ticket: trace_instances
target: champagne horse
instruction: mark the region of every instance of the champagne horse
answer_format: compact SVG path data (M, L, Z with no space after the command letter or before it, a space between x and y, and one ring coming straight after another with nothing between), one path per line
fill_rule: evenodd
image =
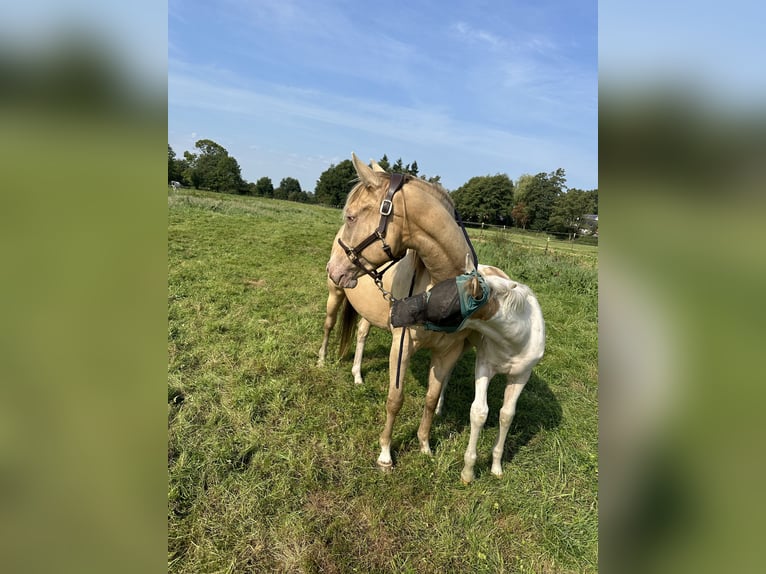
M417 433L421 452L431 454L429 439L433 416L448 377L461 354L471 343L477 347L476 392L471 409L471 434L461 477L465 483L473 481L478 435L488 415L486 392L490 379L499 372L507 375L506 393L500 415L500 431L493 452L492 474L502 476L501 460L506 435L514 414L517 399L544 350L545 330L541 311L535 297L527 287L512 281L499 269L482 266L478 270L489 284L491 292L488 302L467 319L459 330L453 332L433 331L418 325L395 328L391 326L389 301L405 298L409 293L420 293L469 271L472 249L465 234L456 222L454 206L449 196L441 186L416 178L387 173L369 167L352 154L352 160L360 181L349 194L344 209L344 222L337 241L344 251L334 249L327 265L328 278L343 290L353 308L373 325L390 329L394 335L389 356L389 390L386 405L386 421L380 437L380 454L376 463L383 469L392 468L391 439L394 423L403 401L403 386L400 375L407 367L411 354L418 348L431 348L431 362L424 410ZM379 270L387 261L399 261L386 274Z

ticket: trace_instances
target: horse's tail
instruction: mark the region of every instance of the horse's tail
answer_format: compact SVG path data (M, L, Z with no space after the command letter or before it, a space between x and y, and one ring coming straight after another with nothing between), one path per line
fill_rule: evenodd
M351 304L348 299L345 299L341 313L342 315L339 348L339 356L343 357L347 352L358 316L356 309Z

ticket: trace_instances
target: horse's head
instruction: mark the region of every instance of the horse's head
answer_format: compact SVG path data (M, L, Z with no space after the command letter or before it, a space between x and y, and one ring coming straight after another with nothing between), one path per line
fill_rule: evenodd
M386 173L373 163L374 168L369 167L352 154L352 160L360 182L349 193L343 213L344 223L338 235L327 266L328 275L335 284L345 288L355 288L359 276L366 272L376 278L376 269L387 262L397 260L404 255L406 248L402 245L401 224L403 218L400 195L396 193L405 185L405 179L399 175Z

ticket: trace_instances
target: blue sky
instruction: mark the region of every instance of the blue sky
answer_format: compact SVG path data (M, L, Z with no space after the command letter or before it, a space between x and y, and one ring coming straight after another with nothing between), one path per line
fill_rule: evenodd
M331 165L350 158L352 150L363 159L417 160L422 175L440 175L446 188L454 190L473 176L506 172L511 178L565 168L568 187L597 188L597 3L559 0L465 2L416 0L386 2L283 0L170 0L168 19L168 141L179 156L200 138L215 140L236 157L248 182L268 175L277 186L284 176L296 177L304 190L313 190L319 175Z

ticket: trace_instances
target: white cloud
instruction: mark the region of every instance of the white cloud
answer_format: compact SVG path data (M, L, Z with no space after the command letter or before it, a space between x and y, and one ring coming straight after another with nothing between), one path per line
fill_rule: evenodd
M237 115L241 130L258 134L261 139L269 137L268 131L296 141L311 137L325 138L327 152L332 149L331 141L356 142L347 145L364 155L363 145L385 146L384 151L398 156L401 149L426 150L435 155L458 157L475 165L478 157L487 165L524 166L521 170L529 172L548 171L561 167L571 170L575 163L587 164L595 151L567 142L560 137L532 136L455 118L443 109L398 105L362 98L352 98L311 90L294 89L276 85L265 85L256 90L229 87L212 79L200 79L185 75L170 74L169 79L169 103L173 106ZM284 157L283 163L297 167L324 165L339 161L336 156L329 160L314 156L310 161L298 161L294 158ZM448 178L445 174L445 183L454 186L460 185L459 177ZM422 155L413 158L423 165ZM469 164L461 170L473 169ZM348 155L352 149L342 149ZM586 188L590 184L577 184Z
M494 49L499 49L505 47L506 43L502 38L488 31L476 28L462 21L454 24L451 29L456 32L458 37L462 40L471 43L480 43L485 44Z

